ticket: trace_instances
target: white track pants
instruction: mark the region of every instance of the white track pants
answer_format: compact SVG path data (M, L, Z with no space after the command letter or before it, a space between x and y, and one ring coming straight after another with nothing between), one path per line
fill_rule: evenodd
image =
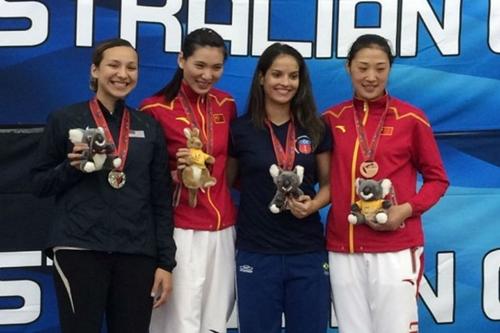
M174 237L177 248L176 257L177 265L173 272L173 291L165 305L153 311L150 329L150 333L206 333L211 332L226 333L226 326L233 309L235 300L235 252L234 248L235 236L234 226L220 231L200 231L176 228L174 230Z
M330 277L332 288L334 306L340 333L418 333L417 295L419 282L422 272L422 261L423 247L418 247L397 252L375 253L359 253L353 254L329 252Z

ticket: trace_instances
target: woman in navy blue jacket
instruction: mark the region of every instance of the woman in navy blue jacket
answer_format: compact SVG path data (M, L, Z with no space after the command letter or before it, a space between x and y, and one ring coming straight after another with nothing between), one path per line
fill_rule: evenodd
M125 106L124 99L136 85L138 74L138 55L129 42L121 39L114 39L98 45L94 51L91 69L91 88L96 94L91 100L66 107L51 114L40 143L32 173L34 192L40 196L55 196L56 217L52 225L46 253L54 260L56 288L62 332L99 333L105 313L108 332L147 332L152 309L164 303L171 288L171 272L175 265L175 246L172 235L170 176L167 170L167 157L162 130L153 118ZM82 154L89 147L83 143L72 144L68 138L69 129L103 127L108 140L115 143L116 153L121 159L121 164L112 170L104 170L88 173L80 169Z
M240 333L280 333L283 313L285 317L286 332L291 333L297 332L324 333L327 327L330 299L327 258L323 229L318 210L329 202L328 175L331 142L324 125L317 115L306 64L297 50L285 44L275 43L266 49L260 57L252 82L247 113L231 124L231 157L228 170L230 178L238 177L241 193L237 224L237 292ZM286 170L304 169L301 188L305 194L297 199L290 199L286 209L277 213L270 210L269 205L277 189L270 174L270 168L273 163ZM318 194L313 188L319 182Z

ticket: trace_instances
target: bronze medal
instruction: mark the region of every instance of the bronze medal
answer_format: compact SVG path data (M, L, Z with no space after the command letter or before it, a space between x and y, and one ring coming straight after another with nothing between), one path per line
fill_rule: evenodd
M360 166L359 170L361 175L365 178L372 178L378 173L379 167L376 161L365 161L360 164Z
M115 170L113 170L109 172L108 177L108 181L111 186L116 189L118 189L122 188L125 184L126 180L126 176L124 172Z
M353 115L360 148L364 160L359 167L359 171L362 177L369 179L377 175L379 170L379 165L374 159L377 148L382 131L385 119L387 115L390 102L390 96L386 95L385 108L379 120L371 140L372 141L368 142L365 126L359 118L356 108L354 108Z

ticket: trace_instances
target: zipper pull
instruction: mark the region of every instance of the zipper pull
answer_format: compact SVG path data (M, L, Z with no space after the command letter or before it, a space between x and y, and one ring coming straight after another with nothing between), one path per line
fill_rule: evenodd
M363 108L363 112L366 112L364 113L368 112L369 108L369 106L367 101L364 101Z

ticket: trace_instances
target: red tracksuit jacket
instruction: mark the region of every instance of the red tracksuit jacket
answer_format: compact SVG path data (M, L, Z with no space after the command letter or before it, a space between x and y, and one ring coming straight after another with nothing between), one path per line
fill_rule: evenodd
M354 185L356 177L360 177L359 168L364 159L360 147L354 120L353 112L358 112L360 120L365 126L368 143L371 142L375 129L386 107L387 95L375 101L367 102L357 99L346 101L324 111L323 117L332 132L333 141L330 180L332 204L328 215L327 238L327 247L329 251L342 252L378 252L395 251L423 245L424 239L420 215L434 205L445 192L449 183L429 121L421 110L398 99L390 97L388 111L374 158L380 167L375 179L389 178L393 184L398 204L409 202L413 209L413 216L406 220L404 227L392 232L377 232L363 224L354 226L348 223L347 218L352 203L357 200ZM421 188L417 190L417 173L422 174L423 184Z
M224 170L226 165L229 135L229 124L236 116L236 110L234 100L229 94L213 88L208 92L207 97L198 95L184 83L183 87L200 128L200 137L206 137L209 122L213 123L213 150L212 154L215 158L215 163L211 169L211 173L217 180L216 185L205 190L205 193L198 191L197 206L192 209L188 204L188 193L184 185L180 187L180 198L178 206L174 209L174 219L175 227L187 229L204 230L212 231L226 228L235 224L236 211L228 189ZM186 138L183 132L184 128L190 127L189 118L178 96L171 102L166 101L163 95L156 95L142 101L140 110L153 116L162 126L167 144L170 171L176 175L176 162L175 155L178 149L186 146ZM209 98L212 109L212 119L208 119L205 110L205 98Z

